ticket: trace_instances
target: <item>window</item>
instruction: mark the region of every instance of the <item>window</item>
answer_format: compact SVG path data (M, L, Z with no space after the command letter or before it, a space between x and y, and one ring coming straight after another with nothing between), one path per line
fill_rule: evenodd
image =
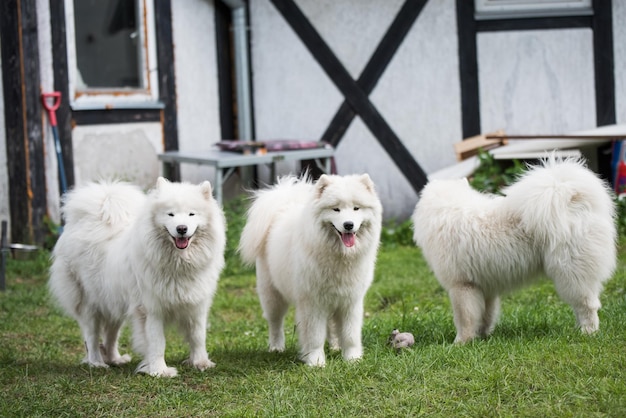
M536 17L563 16L569 16L590 15L593 13L592 6L592 0L475 0L475 17L477 20Z
M66 5L67 15L68 57L71 101L73 109L130 108L161 107L158 103L155 38L154 33L153 2L149 0L69 0Z

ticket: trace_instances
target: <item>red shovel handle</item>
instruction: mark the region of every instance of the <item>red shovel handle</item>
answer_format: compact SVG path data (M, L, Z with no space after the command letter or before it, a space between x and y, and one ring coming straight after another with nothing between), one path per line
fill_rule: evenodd
M43 106L47 111L51 126L57 126L56 116L55 111L59 108L61 101L61 93L56 91L49 93L43 93L41 94ZM52 103L49 102L49 99L52 99Z

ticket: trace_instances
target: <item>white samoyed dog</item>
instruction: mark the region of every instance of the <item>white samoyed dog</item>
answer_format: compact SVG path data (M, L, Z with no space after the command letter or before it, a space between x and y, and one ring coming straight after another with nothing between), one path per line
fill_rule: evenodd
M256 262L257 288L264 314L269 326L269 351L281 351L285 350L284 317L290 304L295 305L296 325L299 338L300 357L305 364L312 366L325 366L324 344L327 339L333 349L341 348L344 360L361 359L363 350L361 338L364 310L362 301L373 279L382 221L382 207L373 183L367 174L346 176L322 175L315 183L290 177L283 178L272 188L257 192L248 213L247 222L242 232L239 249L243 261L252 264Z
M599 329L598 310L601 306L599 298L605 281L611 277L616 265L616 230L614 218L615 211L612 194L608 186L578 159L561 160L551 156L525 173L517 182L503 191L504 196L494 196L480 193L471 188L466 180L433 180L424 187L413 214L414 238L441 285L447 290L451 301L457 333L455 343L465 343L476 337L489 335L494 329L499 313L500 295L527 284L544 274L552 280L560 297L572 307L581 331L589 335Z
M147 195L134 185L118 182L92 183L69 192L64 199L63 214L65 221L64 229L53 251L49 288L64 310L76 319L81 329L87 352L84 362L97 367L124 364L131 360L129 355L120 355L118 348L119 331L128 315L133 317L133 346L144 357L136 371L156 376L176 377L177 369L166 366L164 324L174 322L180 327L190 347L190 357L185 363L201 370L216 366L209 358L206 349L207 317L224 263L225 223L223 212L212 196L212 190L209 181L198 185L175 183L159 178L154 189Z

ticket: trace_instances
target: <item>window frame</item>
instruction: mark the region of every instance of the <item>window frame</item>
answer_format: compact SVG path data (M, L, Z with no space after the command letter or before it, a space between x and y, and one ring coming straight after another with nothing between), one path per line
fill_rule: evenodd
M140 38L139 42L142 58L140 63L142 83L144 87L136 88L95 88L81 89L77 87L78 71L78 66L75 37L74 0L65 0L67 57L68 65L68 87L71 110L129 109L162 109L165 105L159 101L157 51L156 42L155 13L153 1L149 0L135 0L138 4L138 11L137 15Z

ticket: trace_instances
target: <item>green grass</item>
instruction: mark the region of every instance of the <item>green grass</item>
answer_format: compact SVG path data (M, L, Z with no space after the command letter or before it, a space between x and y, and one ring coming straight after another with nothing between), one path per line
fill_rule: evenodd
M35 261L8 260L7 292L0 294L0 416L152 416L175 417L216 416L308 417L329 416L472 416L550 416L611 417L626 416L626 251L620 250L620 266L602 296L601 331L593 336L583 336L575 329L573 312L558 299L549 281L505 297L500 321L492 337L462 346L452 345L455 334L449 301L415 247L405 245L407 224L386 231L379 255L375 281L367 295L363 336L365 355L359 363L345 363L339 353L330 353L325 369L309 368L298 362L293 313L288 316L286 353L267 353L267 328L256 296L254 272L242 266L234 252L241 213L231 209L228 260L210 316L211 326L206 346L217 367L203 373L180 365L188 351L177 331L168 329L167 362L179 368L178 378L160 379L132 373L140 360L136 355L130 365L102 370L82 365L83 349L78 325L59 311L50 301L46 289L48 254L43 251ZM395 352L386 342L394 327L414 334L417 342L411 349ZM123 330L121 352L130 352L129 329Z

